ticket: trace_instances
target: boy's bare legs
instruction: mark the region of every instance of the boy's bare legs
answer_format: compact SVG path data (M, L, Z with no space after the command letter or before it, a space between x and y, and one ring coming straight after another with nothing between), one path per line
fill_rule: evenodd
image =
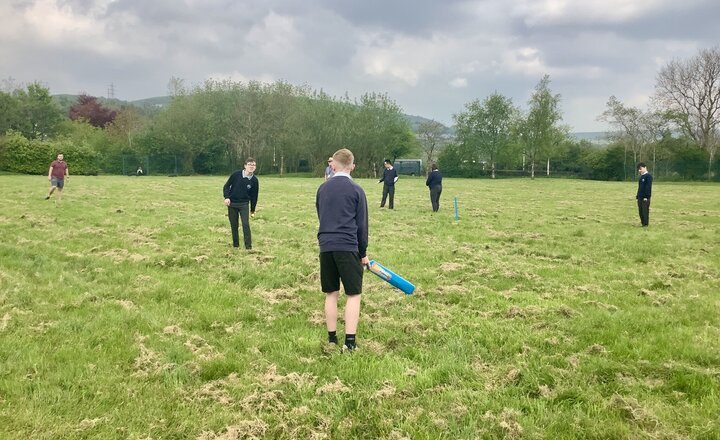
M355 337L359 321L361 298L360 294L355 295L350 295L346 296L346 303L344 312L346 343L353 350L355 346ZM331 342L336 343L336 333L338 314L338 307L339 291L326 294L325 305L325 309L326 325Z
M339 291L334 292L328 293L327 292L325 302L325 311L326 323L328 332L335 332L336 330L338 314L338 309L337 304L339 296Z
M360 308L361 300L361 294L355 295L349 295L346 302L344 314L345 320L345 333L355 335L357 330L359 319Z

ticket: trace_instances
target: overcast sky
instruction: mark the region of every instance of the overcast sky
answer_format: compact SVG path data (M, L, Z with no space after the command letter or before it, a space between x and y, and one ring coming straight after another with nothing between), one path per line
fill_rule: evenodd
M0 0L0 79L12 78L19 83L38 81L49 87L52 94L85 92L97 96L108 96L108 85L113 84L116 98L130 100L166 95L170 77L183 78L188 85L200 84L207 78L272 81L281 79L297 85L305 84L337 96L347 93L354 98L365 92L385 92L407 112L451 124L453 114L462 111L466 102L497 92L509 97L523 109L534 87L544 74L550 74L552 91L561 95L564 120L575 131L601 131L607 127L596 119L612 94L627 104L644 107L653 93L656 73L670 60L693 57L698 50L720 44L720 0L487 0L483 1L427 0L300 0Z

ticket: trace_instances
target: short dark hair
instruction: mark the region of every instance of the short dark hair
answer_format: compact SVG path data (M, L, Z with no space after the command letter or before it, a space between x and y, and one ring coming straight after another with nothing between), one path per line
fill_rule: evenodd
M245 164L247 164L251 162L256 162L256 160L254 158L250 157L245 160Z
M431 170L433 170L433 171L438 169L437 164L433 163L431 166Z
M388 159L386 159L385 158L384 163L391 164L393 163Z
M646 168L646 164L643 162L639 162L637 165L637 169L644 168Z

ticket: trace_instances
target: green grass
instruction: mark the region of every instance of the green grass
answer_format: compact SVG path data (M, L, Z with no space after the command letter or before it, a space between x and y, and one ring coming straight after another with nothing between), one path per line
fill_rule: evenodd
M640 229L634 197L635 184L561 180L446 180L439 213L433 216L423 179L402 178L398 184L395 211L378 209L381 187L371 180L358 180L368 194L370 206L370 255L419 286L409 297L367 273L356 354L346 355L327 347L318 272L314 197L320 179L261 177L260 202L252 226L255 254L232 249L226 211L220 198L224 177L72 177L61 207L43 199L48 181L41 176L0 175L0 438L216 439L247 438L535 438L720 439L720 185L655 183L650 229ZM452 200L459 197L460 223L454 224Z

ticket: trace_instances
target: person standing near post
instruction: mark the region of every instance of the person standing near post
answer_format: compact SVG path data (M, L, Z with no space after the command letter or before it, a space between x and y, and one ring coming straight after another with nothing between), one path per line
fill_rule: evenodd
M245 249L252 250L251 229L250 231L249 217L254 217L259 191L259 182L257 178L254 174L256 167L256 161L252 158L248 158L245 162L244 169L235 171L228 179L223 188L224 199L224 203L228 208L228 215L231 228L233 243L233 247L239 247L239 234L238 215L242 222L243 234Z
M47 201L57 188L57 201L60 202L62 198L62 194L65 180L69 179L69 171L67 163L65 162L63 153L59 153L55 161L52 162L49 168L48 179L51 183L51 188L45 199Z
M333 157L329 157L327 162L327 166L325 170L325 181L334 176L335 172L335 171L332 166L333 161Z
M637 167L640 174L637 194L636 196L639 212L642 227L649 227L649 211L652 188L653 177L647 170L646 164L644 162L640 162Z
M316 196L316 208L319 220L318 234L321 289L326 294L324 307L329 343L337 344L338 340L336 332L340 283L342 281L347 299L344 313L345 331L345 342L342 350L354 350L356 346L356 335L359 319L364 267L370 263L366 253L368 242L368 219L367 198L362 188L352 180L350 173L355 169L353 153L347 149L340 149L333 156L333 167L336 175L319 186Z
M440 196L442 192L442 176L436 164L431 164L431 171L428 175L426 182L426 186L428 186L430 191L430 196L433 213L439 211L439 202Z
M394 169L390 160L386 159L384 162L384 167L383 176L378 183L383 183L383 188L382 199L380 209L385 207L386 200L389 194L389 209L394 209L394 202L395 184L398 179L398 175L396 170Z

